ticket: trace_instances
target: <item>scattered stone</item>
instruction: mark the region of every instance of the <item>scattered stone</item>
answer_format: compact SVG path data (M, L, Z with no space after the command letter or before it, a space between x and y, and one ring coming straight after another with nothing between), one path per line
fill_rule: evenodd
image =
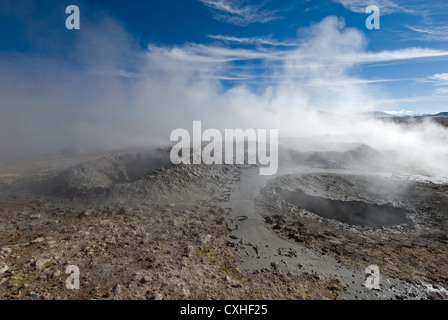
M112 290L115 295L120 295L122 291L122 286L119 284L118 284L112 289L114 290Z
M130 211L130 209L122 208L116 213L119 215L125 215L129 213Z
M187 245L185 248L184 253L185 251L185 255L187 258L188 256L189 258L194 251L194 247L190 245Z
M60 270L56 270L52 275L52 278L58 278L61 274Z
M8 265L4 264L1 268L0 266L0 274L2 274L7 273L5 272L9 270L9 269ZM1 267L1 263L0 265Z
M89 217L93 214L93 210L92 209L88 209L90 210L87 210L81 213L76 217L79 219L80 219L84 218Z
M167 223L169 226L176 227L178 225L177 220L171 219L167 221Z
M45 238L41 237L37 238L30 242L33 244L41 243L45 241Z
M7 247L5 247L1 249L1 254L7 254L11 253L12 249Z
M279 265L279 263L275 261L272 261L274 262L270 262L272 263L270 264L273 269L276 270L278 269Z
M35 266L36 270L42 270L46 265L48 263L52 260L48 259L38 259L37 261L36 259Z
M140 281L141 284L145 284L151 281L150 277L146 276L145 276L141 278Z
M43 300L43 297L37 293L35 292L28 292L26 295L26 296L31 298L34 299L39 300Z
M154 300L159 301L163 300L163 295L159 293L157 293L153 295L150 299L150 300Z
M209 243L212 238L212 236L208 234L203 236L202 236L200 240L201 242L201 244L205 244Z

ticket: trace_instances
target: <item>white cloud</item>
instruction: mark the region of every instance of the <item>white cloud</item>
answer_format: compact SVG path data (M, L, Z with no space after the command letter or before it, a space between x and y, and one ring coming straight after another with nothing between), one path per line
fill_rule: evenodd
M394 105L405 103L412 103L424 101L428 99L430 97L426 96L412 96L414 97L396 98L384 99L380 98L376 99L377 106Z
M253 23L266 23L281 18L276 15L278 12L274 10L270 10L262 9L263 5L246 4L246 1L242 0L198 0L213 11L215 19L240 26L246 26Z
M436 91L437 94L445 95L448 94L448 88L437 88Z
M420 58L428 58L444 56L448 56L448 52L434 50L410 48L401 50L376 52L376 53L362 52L361 49L351 53L345 53L351 50L329 51L320 49L320 54L316 54L317 47L308 48L310 42L292 47L288 50L266 49L261 50L255 49L236 49L215 45L190 44L176 47L164 47L150 46L149 50L153 58L158 60L157 66L162 69L172 68L173 71L178 69L181 65L183 69L187 69L192 72L201 72L203 76L226 80L245 80L259 78L271 83L280 81L286 77L299 81L303 70L333 68L349 68L355 65L371 63L390 62ZM306 86L319 86L338 87L350 84L366 84L408 80L404 79L341 79L337 78L315 81L305 81ZM238 62L249 62L253 60L259 61L262 65L250 63L234 64ZM262 73L254 72L265 67L272 72ZM284 73L285 64L290 72ZM291 63L294 59L297 63ZM229 76L230 72L234 73Z
M281 41L274 39L270 37L239 37L220 35L208 35L209 38L229 43L233 43L253 45L264 45L269 46L286 47L297 46L299 42L295 41Z
M420 34L421 34L421 39L424 40L448 41L448 26L441 26L433 25L432 23L425 26L407 26L407 28L411 30Z
M386 50L379 52L368 52L355 55L349 55L340 57L343 60L355 61L361 63L372 63L379 62L396 61L413 59L430 58L448 56L448 50L439 50L423 48L403 48L405 49L391 50Z
M172 48L150 48L154 53L159 52L160 60L167 60L189 62L188 69L199 71L205 69L212 73L214 78L231 79L252 79L257 78L264 79L270 83L276 83L286 77L299 81L304 71L314 69L322 73L326 69L331 68L345 70L357 65L366 64L382 63L386 62L391 63L415 59L431 59L437 57L448 57L448 51L423 48L408 48L375 52L366 51L366 40L361 32L355 29L345 27L344 21L333 17L328 17L316 26L302 30L307 35L296 42L290 41L286 47L282 48L274 42L270 42L264 38L240 38L228 36L209 36L218 40L250 44L270 43L267 47L247 49L233 49L225 46L213 45L190 44ZM335 78L316 81L309 81L306 85L326 85L333 87L355 82L362 84L392 81L399 81L404 79L343 79ZM234 62L241 61L249 62L253 60L262 61L262 66L271 72L254 72L256 68L260 68L260 64L241 64L235 65ZM285 65L288 71L284 73ZM334 48L340 48L337 52Z
M412 110L408 110L402 109L398 111L394 110L390 111L384 111L385 113L397 116L401 116L412 115L414 114Z
M440 74L436 74L430 77L430 79L441 81L448 82L448 73L442 73Z
M432 82L434 82L434 83L437 87L434 92L439 95L444 96L448 93L448 73L442 73L438 74L435 74L427 78Z

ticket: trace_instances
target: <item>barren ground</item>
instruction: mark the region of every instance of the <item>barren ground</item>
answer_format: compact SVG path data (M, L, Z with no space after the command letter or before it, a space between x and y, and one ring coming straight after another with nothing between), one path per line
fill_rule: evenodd
M447 298L448 274L447 256L448 250L447 225L448 186L424 182L404 182L398 178L369 178L365 175L322 172L281 173L258 183L254 168L247 166L170 165L166 152L132 151L45 160L0 168L0 299L339 299L343 298L376 299ZM299 191L327 199L391 205L406 211L409 222L395 226L370 227L356 226L320 217L285 198L285 192ZM365 268L370 264L378 265L387 284L374 291L364 288ZM65 281L69 275L64 273L68 265L77 265L80 271L80 290L67 290ZM380 186L389 185L390 189L370 187L372 181ZM310 159L306 159L298 158L304 164Z

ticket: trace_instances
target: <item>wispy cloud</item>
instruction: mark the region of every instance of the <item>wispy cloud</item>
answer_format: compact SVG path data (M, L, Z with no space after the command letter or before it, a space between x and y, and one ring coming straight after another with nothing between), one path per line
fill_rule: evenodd
M420 33L421 36L420 39L425 40L427 40L448 41L448 26L446 25L440 26L436 26L431 23L425 26L407 26L407 28L415 32Z
M421 48L404 48L406 49L390 50L386 50L378 52L369 52L353 55L342 56L341 59L344 60L355 61L361 63L367 63L384 62L405 60L414 59L430 58L441 57L448 57L448 50L441 50Z
M427 78L432 82L436 85L435 94L441 95L445 95L448 94L448 73L441 73L439 74L435 74Z
M377 106L391 105L395 105L403 103L413 103L428 100L429 96L416 96L412 97L400 98L380 99L377 99L375 102Z
M347 50L334 51L321 49L322 44L318 42L319 49L315 46L309 46L309 41L299 42L294 47L292 42L286 48L277 48L275 41L270 42L264 38L240 38L225 36L209 36L215 39L257 44L262 43L269 43L270 47L243 49L217 45L192 44L174 47L160 47L154 46L148 47L153 58L158 60L157 66L164 68L169 67L187 69L213 78L225 80L244 80L265 78L268 83L279 81L279 75L275 72L283 70L287 66L289 79L297 79L297 70L319 70L323 72L327 68L349 68L355 65L383 63L396 63L414 59L429 59L445 57L448 59L448 50L441 50L422 48L407 48L395 50L387 50L376 52L367 52L362 49L362 43L350 53L346 53ZM307 82L306 85L317 86L337 87L349 84L363 84L410 80L414 79L332 79ZM260 73L260 64L269 71ZM280 77L285 77L287 73L280 72ZM441 74L432 77L442 77L447 75ZM240 63L254 61L259 63ZM320 50L317 55L315 50ZM431 81L426 78L421 80Z
M436 91L437 94L443 95L447 95L448 93L448 88L438 88Z
M238 37L222 35L208 35L209 38L229 43L245 44L252 45L262 45L271 46L286 47L297 46L299 42L295 41L281 41L274 39L270 37Z
M442 73L440 74L436 74L430 77L430 79L431 79L444 82L447 84L448 84L448 73Z
M380 14L385 15L391 14L397 12L401 12L414 13L415 11L398 3L397 1L389 0L333 0L333 2L341 4L345 8L353 12L358 13L365 13L366 9L369 5L377 5L380 9Z
M264 3L258 4L247 4L247 2L243 0L198 0L212 11L215 19L240 26L246 26L253 23L266 23L275 20L282 18L277 16L278 10L271 10L263 9Z

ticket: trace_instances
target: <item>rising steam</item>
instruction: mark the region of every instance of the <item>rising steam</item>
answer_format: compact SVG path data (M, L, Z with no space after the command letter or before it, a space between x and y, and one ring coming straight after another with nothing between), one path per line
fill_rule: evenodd
M296 46L284 51L270 47L260 51L255 48L234 49L221 43L208 45L190 44L174 47L150 45L142 49L125 29L110 17L105 16L95 22L83 21L81 32L73 38L72 50L66 55L0 53L0 164L59 154L64 148L73 147L88 151L131 146L148 146L169 144L170 132L177 128L191 129L193 120L201 120L204 127L221 129L230 128L279 129L280 136L320 137L333 136L349 142L364 143L390 156L391 161L408 165L433 175L448 177L448 130L430 122L407 127L354 116L360 112L376 110L379 106L379 100L388 98L386 94L350 74L365 59L377 59L366 51L367 43L362 31L345 27L343 20L333 17L327 17L319 23L299 31ZM255 79L251 72L235 65L238 60L256 61L269 73ZM223 85L223 81L232 81L232 86Z

